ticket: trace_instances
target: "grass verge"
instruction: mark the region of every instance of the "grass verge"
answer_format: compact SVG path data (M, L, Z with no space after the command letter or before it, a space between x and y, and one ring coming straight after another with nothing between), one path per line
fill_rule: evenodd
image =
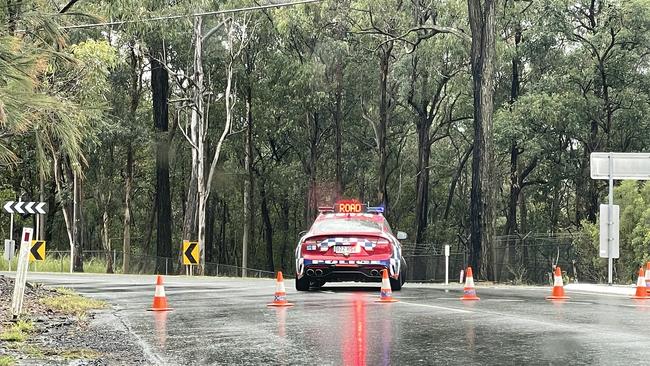
M15 359L13 357L6 355L2 355L4 356L0 356L0 366L14 366L16 363Z
M8 329L0 333L0 340L11 342L23 342L28 338L29 334L33 329L33 322L29 321L20 320L15 324Z
M82 297L71 289L63 288L57 288L56 291L58 295L53 297L41 299L40 303L54 310L67 314L74 315L80 317L85 316L88 310L107 308L106 302L99 300Z

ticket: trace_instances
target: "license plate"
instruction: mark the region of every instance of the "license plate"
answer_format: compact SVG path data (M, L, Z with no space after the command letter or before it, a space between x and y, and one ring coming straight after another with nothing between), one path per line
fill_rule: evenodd
M334 252L338 254L351 254L360 253L358 245L350 246L340 246L336 245L338 246L334 246Z

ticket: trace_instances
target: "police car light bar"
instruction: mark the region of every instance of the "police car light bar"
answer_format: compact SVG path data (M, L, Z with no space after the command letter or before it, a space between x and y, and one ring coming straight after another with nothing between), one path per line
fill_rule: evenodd
M367 212L370 213L375 213L377 214L384 213L384 207L378 206L380 207L367 207Z
M320 213L333 213L334 211L334 207L323 206L321 206L317 208Z

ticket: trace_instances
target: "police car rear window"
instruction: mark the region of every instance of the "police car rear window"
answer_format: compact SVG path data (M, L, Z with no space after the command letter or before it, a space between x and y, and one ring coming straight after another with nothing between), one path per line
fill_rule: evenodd
M314 223L313 231L328 233L362 232L381 232L382 228L381 224L379 223L367 220L342 219L340 220L325 220Z

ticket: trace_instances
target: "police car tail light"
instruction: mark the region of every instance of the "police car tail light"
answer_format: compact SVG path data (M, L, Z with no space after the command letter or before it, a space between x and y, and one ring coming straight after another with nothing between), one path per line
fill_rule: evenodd
M319 249L318 242L316 241L309 240L304 242L303 242L302 246L305 251L316 251Z
M392 251L392 247L390 241L389 241L385 239L381 239L377 241L375 246L373 250L374 252L379 254L382 253L391 253Z

